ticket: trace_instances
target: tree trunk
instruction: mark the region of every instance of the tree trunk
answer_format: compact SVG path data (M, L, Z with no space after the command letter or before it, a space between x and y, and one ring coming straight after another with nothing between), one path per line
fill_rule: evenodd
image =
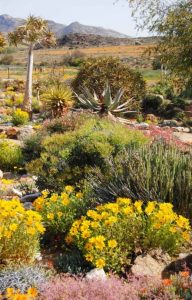
M26 82L25 87L25 92L23 104L23 110L29 113L31 118L32 118L32 84L33 66L33 45L31 44L29 48L28 57L27 74Z

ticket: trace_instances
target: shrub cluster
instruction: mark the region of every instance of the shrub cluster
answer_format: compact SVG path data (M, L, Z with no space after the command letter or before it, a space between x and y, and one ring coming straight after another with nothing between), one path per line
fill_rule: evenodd
M1 261L5 261L17 263L24 262L29 262L33 261L39 247L39 237L45 230L41 222L42 218L37 212L31 211L26 211L22 205L19 200L12 200L8 201L4 200L0 200L0 258Z
M41 190L47 189L51 191L62 192L64 184L69 184L73 185L83 180L93 167L97 166L103 170L106 166L105 159L111 156L115 156L121 151L129 145L134 145L137 147L147 142L148 140L141 131L131 130L120 124L115 124L104 119L97 118L93 118L87 121L76 130L72 132L67 132L64 134L55 134L50 137L46 137L43 141L42 146L42 150L39 158L29 163L27 166L28 171L33 174L38 176L37 184Z
M42 191L42 196L35 200L34 205L35 209L40 213L43 219L44 224L49 232L53 233L66 234L75 219L81 216L85 211L85 203L83 200L83 195L79 192L75 193L73 186L66 186L63 193L61 195L53 194L49 196L47 191Z
M2 139L1 141L0 139L0 169L5 171L9 171L14 169L14 167L19 167L21 166L23 161L23 157L21 147L14 143L15 142L11 142Z
M83 63L77 76L72 84L72 86L76 93L79 94L82 92L82 88L84 87L88 88L91 92L95 91L97 95L101 96L103 92L103 89L107 82L107 80L111 88L113 98L120 88L122 88L125 90L124 96L121 98L124 102L133 97L134 99L138 100L145 95L145 83L140 73L130 69L128 65L122 63L118 58L110 57L101 57L99 58L89 58Z
M126 198L118 198L116 203L109 203L97 207L96 210L89 210L85 216L74 222L66 239L69 242L74 242L83 253L87 261L91 262L94 267L101 268L108 270L113 270L117 272L124 271L127 265L129 265L132 255L136 253L137 249L141 249L142 253L151 249L160 248L171 254L176 253L190 238L190 227L189 220L180 215L177 215L173 210L171 204L166 203L148 202L146 207L142 201L131 202L131 200Z
M12 116L12 120L13 124L17 126L18 125L22 125L26 124L29 120L29 114L27 112L20 110L22 109L17 109L13 112Z

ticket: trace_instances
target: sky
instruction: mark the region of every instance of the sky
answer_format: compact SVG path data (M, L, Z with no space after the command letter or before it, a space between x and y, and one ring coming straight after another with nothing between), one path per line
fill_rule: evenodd
M29 14L33 14L39 16L43 18L48 19L64 24L68 25L73 22L77 21L85 25L98 26L115 30L130 36L146 36L148 32L138 32L135 28L135 23L131 15L131 10L126 0L120 0L114 4L115 0L0 0L0 14L7 14L16 17L26 18Z

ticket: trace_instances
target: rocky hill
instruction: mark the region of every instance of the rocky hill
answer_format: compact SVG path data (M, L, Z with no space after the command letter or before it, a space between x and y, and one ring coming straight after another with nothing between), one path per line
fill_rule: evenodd
M87 34L82 34L72 33L74 34L65 35L62 39L61 37L58 41L59 46L75 48L97 47L102 46L112 46L131 45L135 45L152 44L156 42L157 41L157 37L136 38L122 38L104 37L99 35Z
M125 35L120 33L113 30L107 29L100 27L98 27L83 25L77 22L74 22L69 25L68 26L63 24L57 23L51 20L47 20L49 25L50 29L55 32L55 33L59 38L63 36L76 33L83 34L89 34L103 36L107 37L122 38L127 38L129 37ZM0 16L0 32L7 33L14 30L17 26L21 25L24 23L24 19L16 18L10 16L5 14L1 15Z

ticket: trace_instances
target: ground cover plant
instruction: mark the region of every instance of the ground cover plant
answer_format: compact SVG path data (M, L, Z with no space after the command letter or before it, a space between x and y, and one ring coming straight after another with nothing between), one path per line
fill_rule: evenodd
M125 271L127 266L129 265L134 254L139 249L144 253L152 249L160 248L165 251L172 254L178 251L184 243L190 240L190 227L189 220L175 213L171 204L167 203L159 203L151 201L146 205L140 200L133 203L130 199L124 198L118 198L115 203L108 203L104 205L97 206L95 210L89 210L86 215L79 220L75 221L70 230L67 241L74 242L83 253L87 261L91 262L95 267L118 272Z

